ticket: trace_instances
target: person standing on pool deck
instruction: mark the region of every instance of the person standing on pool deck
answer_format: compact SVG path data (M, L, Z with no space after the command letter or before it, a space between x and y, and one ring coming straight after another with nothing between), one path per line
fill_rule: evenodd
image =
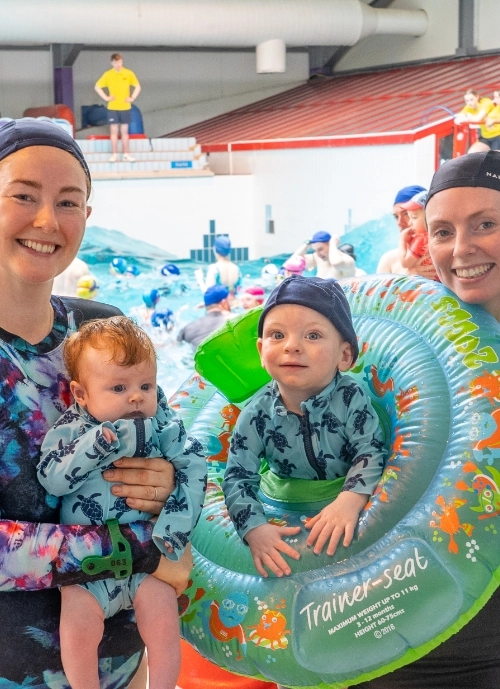
M140 84L134 72L124 67L122 55L114 52L111 56L112 68L104 73L93 87L100 97L107 102L108 116L108 122L110 126L110 134L112 154L108 162L118 162L118 134L120 129L123 151L122 161L134 163L135 159L129 154L129 140L128 129L131 119L131 105L137 98L141 90ZM108 95L103 89L108 89ZM133 92L129 93L132 86Z
M439 279L465 303L480 305L500 322L500 151L470 153L444 163L435 174L431 183L426 204L426 219L429 236L429 251ZM500 590L497 588L488 602L466 626L424 657L389 674L368 682L355 685L360 689L499 689L500 681Z
M477 141L472 144L468 150L468 153L475 152L481 152L490 150L499 150L500 144L500 125L496 123L487 122L491 112L495 109L496 104L490 98L482 97L473 89L469 88L464 95L465 105L455 118L454 122L459 125L467 122L471 124L478 124L480 132Z

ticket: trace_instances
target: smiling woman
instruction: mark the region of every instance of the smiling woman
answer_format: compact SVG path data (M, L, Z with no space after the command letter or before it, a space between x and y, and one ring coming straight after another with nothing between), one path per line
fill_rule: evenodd
M62 359L62 342L86 319L115 315L118 309L77 299L64 300L51 294L53 279L68 266L78 251L90 209L87 204L91 184L89 171L78 145L59 126L29 119L8 122L0 130L0 363L2 374L0 382L0 618L3 624L0 633L0 685L68 686L61 667L58 637L59 615L59 586L90 581L80 568L84 557L110 554L113 545L107 526L59 525L59 499L47 494L37 480L36 471L44 435L71 402L69 383ZM124 459L116 469L105 473L113 484L112 493L127 500L128 506L158 514L173 487L171 465L163 460ZM101 686L126 687L138 666L143 648L130 611L124 611L107 622L100 650ZM152 573L167 580L173 569L180 582L188 580L189 557L178 566L170 565L159 576L160 553L151 540L152 525L146 520L119 527L131 547L134 572Z
M86 174L78 160L61 149L47 146L33 146L9 155L0 166L0 252L2 256L0 271L2 286L6 304L10 307L4 315L3 327L11 332L11 326L16 325L18 334L34 344L47 335L48 324L52 325L53 309L46 294L53 278L69 264L76 254L82 239L86 220L91 211L86 205L87 189ZM45 319L39 321L32 318L29 309L19 309L20 302L36 302ZM34 295L33 282L41 287ZM46 175L46 170L53 170L52 174Z
M468 154L444 163L434 176L427 199L426 218L429 234L429 250L441 282L467 304L479 304L499 322L500 318L500 152L487 151ZM498 588L485 606L465 627L425 657L384 677L358 685L364 689L467 689L474 687L497 689L500 685L500 594ZM457 353L466 354L474 350L477 340L470 334L475 331L472 323L459 323L457 318L454 323L449 322L448 335ZM490 414L477 415L477 419L489 419L485 429L486 436L496 437L498 430L497 418L499 398L495 385L498 381L498 371L493 371L486 390L474 386L475 394L485 394L494 409ZM479 469L471 460L467 469L476 471L489 489L488 477L499 470L498 456L494 449L483 453L483 443L478 442L471 458L483 463ZM473 545L482 533L497 534L496 523L500 512L488 505L482 519L482 529L475 529ZM477 367L486 368L485 358L469 362L469 368ZM459 488L464 485L458 482L454 487L456 504L460 498ZM475 493L480 495L484 487L477 481ZM482 432L477 428L470 433L471 440L474 432ZM489 326L494 337L496 332Z
M441 280L463 300L469 303L481 304L500 321L500 200L499 191L487 188L450 188L431 200L426 211L431 249Z

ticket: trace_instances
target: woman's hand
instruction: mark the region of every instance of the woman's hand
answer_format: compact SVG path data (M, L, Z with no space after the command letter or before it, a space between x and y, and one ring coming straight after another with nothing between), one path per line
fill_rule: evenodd
M171 463L162 458L121 458L114 462L114 469L107 470L102 474L106 480L115 484L111 489L112 494L118 497L125 497L127 505L134 509L159 515L167 499L175 487L175 470Z
M191 549L191 544L188 543L181 557L178 561L171 561L162 555L158 567L152 575L156 578L171 585L175 590L178 598L188 586L190 576L193 565L193 561Z

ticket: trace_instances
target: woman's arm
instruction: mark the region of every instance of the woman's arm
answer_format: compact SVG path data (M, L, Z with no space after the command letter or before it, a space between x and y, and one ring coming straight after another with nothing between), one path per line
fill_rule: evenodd
M479 123L484 121L488 113L492 108L491 101L483 105L480 105L478 112L474 114L469 114L467 118L469 122L474 123Z
M491 110L488 115L485 119L485 127L490 128L494 125L500 123L500 106L497 106Z
M108 526L78 525L63 525L0 520L0 591L32 591L64 585L79 584L98 579L109 577L109 571L95 576L86 575L81 569L83 559L89 556L105 556L112 553L112 544ZM120 531L131 547L134 573L142 572L152 574L159 567L160 553L151 539L153 525L146 521L139 521L131 524L120 525Z

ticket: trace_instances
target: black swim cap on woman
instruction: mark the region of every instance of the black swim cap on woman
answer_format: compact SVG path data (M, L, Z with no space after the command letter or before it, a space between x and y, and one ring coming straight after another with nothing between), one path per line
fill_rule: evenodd
M437 170L433 177L427 197L426 206L434 194L446 189L460 187L483 187L500 191L500 152L494 151L472 153L447 161Z
M10 121L0 127L0 161L19 150L33 146L49 146L56 147L68 152L77 159L84 171L89 181L91 181L90 171L80 148L74 139L61 127L55 123L29 118L24 118Z

